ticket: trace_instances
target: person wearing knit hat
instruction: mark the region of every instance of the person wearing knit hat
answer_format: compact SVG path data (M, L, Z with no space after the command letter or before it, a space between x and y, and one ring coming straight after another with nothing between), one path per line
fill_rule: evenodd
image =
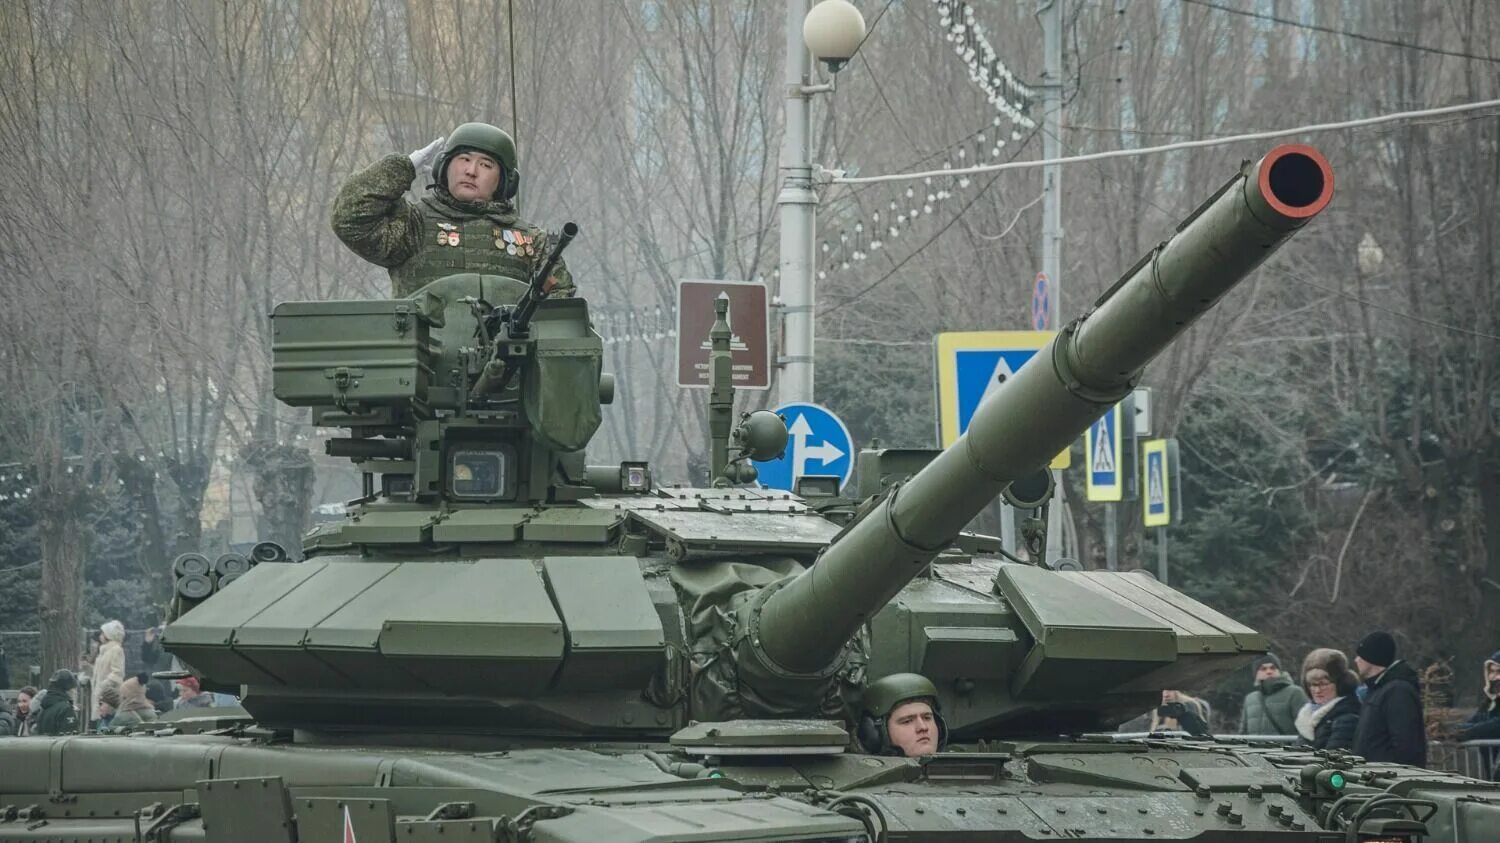
M1377 630L1366 635L1358 644L1356 648L1356 664L1362 661L1371 666L1382 668L1388 668L1395 662L1396 644L1390 633Z
M108 730L120 704L119 684L109 683L105 687L98 689L95 695L99 701L98 705L94 713L96 720L95 729L102 732Z
M1283 673L1279 659L1273 653L1266 653L1254 661L1252 669L1256 684L1244 699L1240 724L1240 735L1295 735L1297 713L1307 704L1307 695L1292 680Z
M1500 650L1496 650L1483 664L1480 705L1473 715L1461 725L1458 735L1460 741L1479 740L1500 740ZM1489 779L1500 782L1500 746L1480 750L1487 755L1485 759Z
M1427 753L1426 734L1419 677L1407 663L1397 658L1397 647L1392 635L1384 631L1374 631L1362 638L1356 647L1355 666L1366 690L1353 748L1354 753L1369 761L1425 766Z
M33 734L40 735L64 735L78 732L78 716L73 704L72 695L79 685L77 677L70 670L60 669L52 675L44 696L40 698L39 706L40 711Z
M111 724L114 729L122 729L148 722L154 722L157 718L156 709L147 696L148 675L142 673L131 677L120 686L118 710Z
M1312 650L1303 660L1302 679L1310 701L1298 714L1296 723L1298 735L1318 750L1351 750L1362 707L1356 692L1360 679L1349 669L1346 656L1338 650L1326 648Z

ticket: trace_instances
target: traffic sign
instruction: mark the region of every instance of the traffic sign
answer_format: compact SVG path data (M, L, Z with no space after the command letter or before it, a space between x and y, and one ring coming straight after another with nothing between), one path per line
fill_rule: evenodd
M1146 440L1142 445L1143 521L1146 527L1164 527L1181 518L1178 474L1177 443L1175 439Z
M1090 427L1086 437L1085 458L1086 496L1089 501L1118 502L1124 499L1124 471L1122 471L1123 443L1122 405L1116 404Z
M967 429L975 411L983 400L998 389L1052 339L1053 331L988 331L984 332L948 332L937 334L935 341L937 372L937 399L939 418L939 439L943 448L951 446ZM1070 466L1070 452L1065 450L1052 461L1051 468L1064 469Z
M744 389L768 389L770 382L768 314L766 287L759 283L716 280L680 280L678 286L678 386L707 388L709 384L709 332L715 319L713 301L722 297L730 300L728 319L731 330L731 372L733 386Z
M788 491L794 490L797 479L806 475L830 475L838 477L840 489L849 481L854 461L854 443L846 426L832 411L820 405L809 403L789 403L772 411L784 419L788 430L788 440L785 452L779 459L753 463L759 473L758 482L766 487Z
M1038 272L1035 278L1032 292L1031 311L1032 326L1034 330L1043 331L1050 329L1050 298L1051 292L1048 276L1043 272Z
M1135 387L1132 392L1132 397L1134 404L1134 436L1141 438L1149 437L1152 432L1152 411L1151 400L1152 392L1150 387Z

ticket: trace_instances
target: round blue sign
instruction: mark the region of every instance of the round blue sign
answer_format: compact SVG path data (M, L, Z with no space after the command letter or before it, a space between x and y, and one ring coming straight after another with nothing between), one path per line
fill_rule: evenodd
M838 477L840 489L849 481L854 461L854 443L846 426L833 412L820 405L809 403L790 403L772 410L784 419L788 430L788 440L785 452L780 459L754 463L759 473L758 481L763 487L792 491L798 478L807 475L829 475Z
M1031 306L1032 330L1048 330L1050 321L1050 294L1047 274L1043 273L1038 273L1035 279Z

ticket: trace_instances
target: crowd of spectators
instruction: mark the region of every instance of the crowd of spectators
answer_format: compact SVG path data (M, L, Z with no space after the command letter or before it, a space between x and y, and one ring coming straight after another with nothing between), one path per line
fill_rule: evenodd
M1342 650L1321 647L1306 654L1296 675L1289 674L1275 654L1264 654L1250 665L1255 685L1244 699L1237 731L1242 735L1282 738L1321 750L1344 750L1370 761L1426 766L1428 744L1421 681L1417 673L1399 654L1392 634L1377 630L1363 637L1353 649L1353 663ZM1179 731L1198 736L1210 735L1211 710L1207 702L1179 689L1167 689L1156 709L1120 728L1129 732L1144 726L1153 731ZM1480 706L1458 728L1453 736L1456 741L1500 740L1500 650L1483 662ZM1493 771L1500 765L1500 747L1481 747Z
M203 691L198 680L190 675L172 682L151 677L151 673L163 660L157 629L148 629L140 649L140 661L147 669L127 676L124 646L125 630L119 620L105 622L91 639L89 651L82 655L79 670L56 670L43 690L29 685L19 690L12 705L0 697L0 737L73 734L83 731L119 731L155 721L169 711L180 708L199 708L237 704L235 697Z

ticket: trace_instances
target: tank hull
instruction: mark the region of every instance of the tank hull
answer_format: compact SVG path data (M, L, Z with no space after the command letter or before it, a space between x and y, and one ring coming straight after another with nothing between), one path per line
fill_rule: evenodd
M1096 841L1325 841L1344 838L1338 821L1328 816L1338 798L1304 787L1304 765L1328 766L1329 757L1264 747L1170 740L988 744L918 760L844 753L822 756L711 758L687 755L666 745L501 746L483 753L412 747L285 746L247 737L187 735L171 737L95 736L7 740L0 772L0 805L8 806L0 837L7 841L123 840L196 841L536 841L849 841L884 827L893 841L1058 840ZM1386 793L1435 807L1427 843L1481 843L1500 826L1500 786L1440 773L1357 763L1346 766L1345 805Z

